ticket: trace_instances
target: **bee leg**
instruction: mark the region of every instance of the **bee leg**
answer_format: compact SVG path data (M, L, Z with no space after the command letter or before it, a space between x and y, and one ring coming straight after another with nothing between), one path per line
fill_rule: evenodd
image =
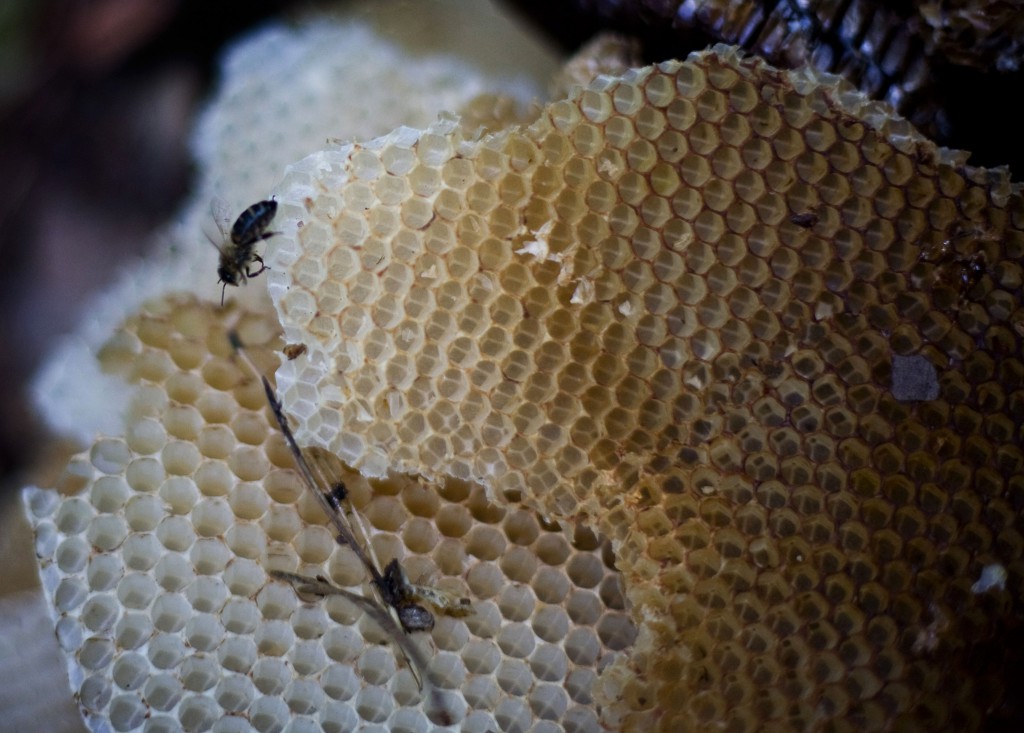
M265 265L263 259L258 255L253 254L253 259L258 261L261 267L258 271L254 272L250 272L248 266L246 268L246 272L245 273L248 278L254 277L260 274L266 270L271 269Z

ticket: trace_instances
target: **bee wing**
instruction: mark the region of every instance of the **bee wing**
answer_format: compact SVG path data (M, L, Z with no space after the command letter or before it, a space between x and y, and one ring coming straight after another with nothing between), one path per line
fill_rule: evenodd
M344 464L336 455L327 450L317 446L310 446L302 450L304 454L318 478L329 486L344 482Z
M301 449L311 470L321 487L326 487L332 494L338 486L344 487L346 479L344 465L336 455L316 445ZM346 495L340 496L335 493L335 497L342 506L338 515L332 520L344 523L350 533L367 553L372 563L379 569L380 565L372 545L369 541L369 534L359 513L354 510L347 496L347 489L343 489Z
M414 584L406 582L405 591L418 601L428 603L438 614L456 618L468 617L476 613L470 600L456 592L442 589L431 585Z
M231 210L226 201L219 197L215 197L211 200L210 207L211 216L203 222L203 231L205 235L218 250L222 251L228 242L232 224Z

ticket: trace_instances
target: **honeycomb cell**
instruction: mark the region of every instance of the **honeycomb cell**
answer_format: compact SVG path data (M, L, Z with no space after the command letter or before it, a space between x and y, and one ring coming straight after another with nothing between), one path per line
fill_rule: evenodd
M221 680L217 685L214 696L218 704L227 712L239 713L249 708L255 697L255 691L251 682L247 678L231 676Z
M150 497L134 497L129 506L125 506L125 515L130 529L135 530L126 537L122 546L126 566L136 570L148 570L156 564L160 553L160 544L155 535L148 530L154 529L160 520L160 505ZM76 565L80 565L80 555L70 555Z
M283 729L290 717L290 713L285 702L277 697L261 697L256 700L250 708L248 712L250 722L255 729L263 733L267 731Z
M144 642L148 640L153 630L150 618L146 614L128 611L122 615L114 629L114 639L119 648L126 650L132 650L140 647Z

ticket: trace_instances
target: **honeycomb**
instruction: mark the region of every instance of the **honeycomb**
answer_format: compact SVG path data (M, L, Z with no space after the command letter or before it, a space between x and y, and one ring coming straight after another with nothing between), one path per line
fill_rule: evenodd
M113 435L119 430L121 385L93 369L95 352L146 299L183 290L207 295L215 288L218 253L208 240L223 241L211 214L211 198L221 198L235 216L256 201L269 198L286 165L322 147L327 138L360 139L377 137L400 125L427 126L441 111L482 106L474 99L486 92L496 99L488 113L497 116L533 99L558 67L558 58L538 41L529 37L487 0L432 0L411 5L403 0L374 0L347 4L347 12L264 26L232 44L218 64L219 84L211 104L198 115L190 146L198 172L193 194L174 221L154 236L147 260L116 271L114 285L84 308L78 333L65 341L36 378L32 396L37 409L56 433L75 436L86 446L98 432ZM228 297L257 307L266 290L261 287L228 288ZM514 76L497 64L511 58L528 59ZM459 48L459 39L471 36L482 50Z
M333 18L313 17L295 27L268 26L230 48L221 63L222 82L213 102L199 117L192 142L194 157L202 163L203 175L199 199L221 194L238 211L267 194L285 166L320 148L326 138L371 139L401 125L425 127L442 111L458 109L480 96L503 90L505 97L523 105L537 94L537 84L526 74L513 85L507 75L490 72L431 40L414 51L387 37L404 32L392 22L386 35L372 26L393 20L421 31L424 24L440 23L457 8L435 2L418 12L399 2L375 2L351 9L345 23ZM486 19L487 10L463 10L485 42L531 56L535 67L557 69L556 60L522 37L490 7L491 20Z
M175 298L152 302L111 339L100 356L104 367L133 386L125 436L103 439L70 462L56 492L36 490L29 495L44 583L56 609L58 639L70 659L73 691L94 729L122 731L231 730L431 730L449 718L459 731L544 730L590 731L598 724L592 691L599 673L636 639L608 542L581 526L569 531L514 503L494 504L480 487L454 480L435 487L407 476L372 482L348 471L351 503L369 523L371 542L382 563L397 557L412 580L470 598L475 613L465 618L438 617L432 633L413 638L431 654L430 677L441 691L444 710L433 710L384 634L354 606L338 599L301 601L290 586L267 577L270 569L319 574L354 592L366 585L365 572L350 549L337 546L318 507L299 479L256 375L233 356L225 332L235 326L255 360L270 373L278 361L279 327L269 312L222 311L206 300Z
M629 730L979 730L984 720L1012 713L1013 638L1023 619L1024 391L1022 280L1024 198L1004 172L969 167L964 154L938 149L904 121L835 78L809 71L783 72L721 46L688 59L604 77L545 107L536 123L475 139L450 118L421 131L403 129L371 142L330 147L291 168L279 190L281 237L269 253L269 288L289 343L302 343L308 352L278 369L278 384L300 442L328 449L369 477L400 473L480 484L495 502L511 497L554 521L583 523L610 538L638 634L628 654L604 668L594 693L605 724Z
M1017 169L1019 144L1012 128L1003 133L1003 90L1022 86L1010 75L1024 69L1024 4L1019 0L917 0L899 3L882 0L628 0L557 0L551 3L523 2L552 35L569 40L578 37L579 27L596 27L634 34L645 41L648 60L665 58L715 42L737 45L778 67L792 69L809 66L842 76L872 98L887 102L919 129L940 144L970 147L975 157ZM557 22L566 15L573 17L574 23Z

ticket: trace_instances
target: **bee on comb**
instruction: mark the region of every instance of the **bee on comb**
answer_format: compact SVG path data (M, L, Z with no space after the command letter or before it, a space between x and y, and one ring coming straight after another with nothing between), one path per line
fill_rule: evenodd
M214 221L220 232L220 245L211 236L207 235L220 254L218 270L219 282L223 283L221 304L222 306L227 285L237 286L268 269L260 255L255 252L255 244L279 233L266 231L276 214L277 204L274 200L259 201L245 209L237 218L226 232L226 226L231 220L227 204L219 199L214 199L211 205ZM250 271L250 266L257 261L261 268L254 272Z

